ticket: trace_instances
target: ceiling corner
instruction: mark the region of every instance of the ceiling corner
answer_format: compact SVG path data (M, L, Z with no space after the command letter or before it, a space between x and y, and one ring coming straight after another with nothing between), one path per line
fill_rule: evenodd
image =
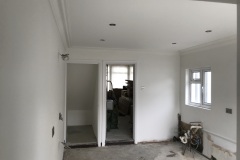
M195 0L198 1L203 1L212 2L225 3L237 4L238 2L238 0Z
M68 28L68 24L66 10L66 5L65 0L49 0L52 11L57 27L62 41L65 49L69 48L71 44L70 43L70 37Z

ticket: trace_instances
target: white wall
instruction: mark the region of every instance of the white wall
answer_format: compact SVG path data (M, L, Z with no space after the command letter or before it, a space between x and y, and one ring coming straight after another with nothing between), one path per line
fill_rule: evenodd
M93 121L93 111L91 106L91 109L81 110L67 110L67 126L73 126L88 125L92 125Z
M237 3L238 1L237 8L237 29L238 27L237 36L237 47L238 45L237 50L237 116L238 114L237 119L237 159L240 159L240 108L239 110L240 106L240 82L239 84L240 80L240 29L239 31L240 25L240 1L238 0Z
M63 155L63 147L60 142L63 141L63 122L58 120L58 114L64 112L64 63L58 55L58 51L63 52L63 46L59 36L58 30L53 17L49 2L48 0L23 0L19 1L14 0L0 1L0 56L0 123L0 160L61 160ZM53 126L55 126L55 135L52 139L51 131Z
M96 97L95 91L97 87L96 83L98 79L98 65L96 64L74 64L69 63L67 66L67 110L68 114L67 118L67 125L69 126L84 125L92 125L93 123L93 119L95 114L94 107L96 103L95 102L95 95Z
M192 49L184 52L180 59L181 59L181 108L182 120L186 122L197 121L202 121L203 123L204 130L206 130L211 137L215 144L220 145L220 146L233 152L236 152L236 122L237 114L236 101L237 103L236 90L237 85L236 76L236 51L237 47L235 38L232 38L225 41L224 40ZM212 73L212 101L211 110L207 110L193 107L185 105L185 70L191 68L198 68L201 67L211 67ZM233 113L234 114L229 114L225 113L226 108L231 108ZM204 154L210 156L207 149L209 147L205 146ZM205 141L205 145L209 142Z
M119 50L115 50L91 49L81 49L73 48L69 50L71 59L77 60L96 61L138 61L137 76L137 102L135 114L136 122L135 121L136 131L135 142L148 141L160 141L172 138L173 136L177 134L177 115L179 112L179 71L180 63L178 54L165 54L134 51ZM141 90L141 86L145 86L145 90Z
M94 100L93 109L93 115L92 124L95 136L96 136L98 141L98 145L100 146L99 140L100 136L97 135L99 135L98 133L100 125L99 124L99 115L98 117L99 111L99 97L100 99L99 94L99 83L98 85L100 76L99 73L99 65L97 65L98 69L97 67L97 72L95 76L96 76L94 84L95 86L94 93L93 102Z

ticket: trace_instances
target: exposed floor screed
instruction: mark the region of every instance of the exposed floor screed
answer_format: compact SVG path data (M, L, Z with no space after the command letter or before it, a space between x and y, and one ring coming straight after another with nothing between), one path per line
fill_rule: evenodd
M88 148L70 149L66 149L64 155L64 160L119 160L206 160L208 159L204 157L196 152L194 158L193 158L192 154L188 149L184 155L182 155L183 148L182 150L183 145L177 142L163 142L161 143L151 143L132 145L121 145L102 147Z

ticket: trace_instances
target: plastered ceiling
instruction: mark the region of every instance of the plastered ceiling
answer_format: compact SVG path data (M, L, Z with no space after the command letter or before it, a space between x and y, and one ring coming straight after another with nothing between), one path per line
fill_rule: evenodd
M87 47L94 48L98 47L105 48L129 49L136 50L150 50L162 52L174 52L191 47L236 35L237 27L237 8L236 4L186 0L65 0L65 6L67 18L67 23L69 34L70 47ZM116 26L108 26L112 23L116 24ZM209 33L204 32L207 30L213 30Z

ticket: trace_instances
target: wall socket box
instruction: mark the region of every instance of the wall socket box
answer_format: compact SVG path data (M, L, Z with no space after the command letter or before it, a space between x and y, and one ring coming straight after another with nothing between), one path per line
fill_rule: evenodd
M63 122L63 117L61 113L59 113L59 120L62 120Z
M232 114L232 109L228 108L226 108L226 113L231 114Z

